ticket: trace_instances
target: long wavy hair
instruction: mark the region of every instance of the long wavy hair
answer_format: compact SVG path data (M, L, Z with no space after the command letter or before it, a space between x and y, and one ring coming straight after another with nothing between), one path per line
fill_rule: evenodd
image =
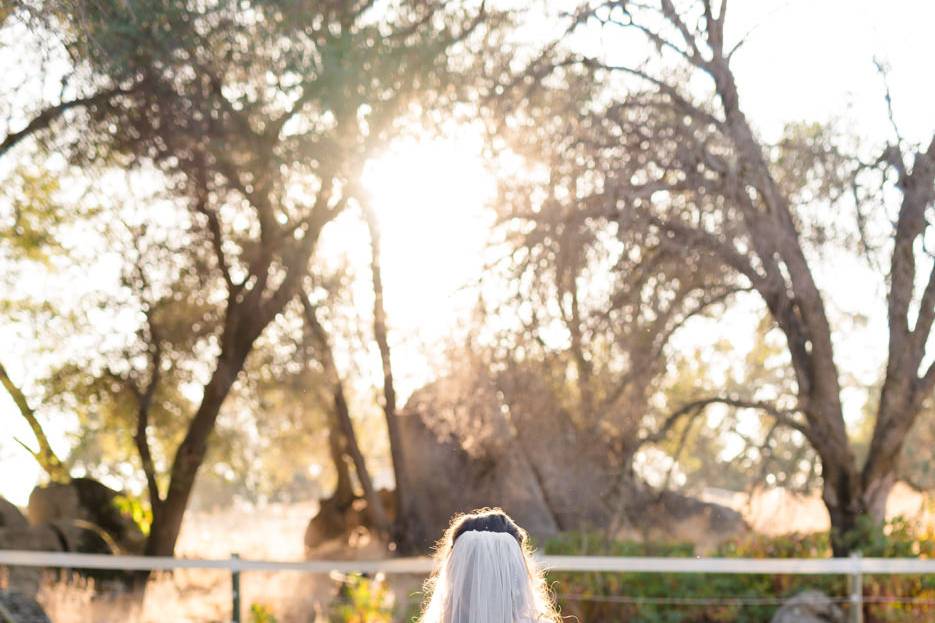
M532 556L527 533L499 508L484 508L453 517L448 528L436 545L434 571L424 585L425 602L418 623L560 623L562 619L557 611L543 576Z

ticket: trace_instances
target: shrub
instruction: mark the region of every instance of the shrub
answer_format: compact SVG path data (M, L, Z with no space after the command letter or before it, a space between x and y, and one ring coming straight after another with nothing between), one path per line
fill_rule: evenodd
M114 497L113 502L114 507L121 513L131 518L144 535L148 535L152 521L152 513L149 507L143 503L140 498L133 496L122 494Z
M548 574L564 614L576 616L582 623L624 622L655 623L756 623L768 621L783 600L805 589L817 589L833 597L846 597L847 577L840 575L668 574L650 573L556 572ZM925 621L932 620L935 606L917 604L879 603L880 598L898 597L931 601L935 594L935 577L889 575L864 577L864 595L869 599L865 611L867 623ZM545 554L674 557L694 556L693 545L684 543L641 543L614 540L598 534L568 533L545 542ZM828 533L775 537L756 535L721 546L714 556L744 558L825 558L831 555ZM859 526L867 557L935 557L935 545L930 534L917 534L909 521L900 518L878 527L866 522Z
M374 579L358 574L352 574L347 577L331 607L331 615L330 619L332 623L393 623L393 596L379 575Z
M270 608L263 604L257 603L252 603L250 607L250 619L251 623L277 623L277 619L273 614Z

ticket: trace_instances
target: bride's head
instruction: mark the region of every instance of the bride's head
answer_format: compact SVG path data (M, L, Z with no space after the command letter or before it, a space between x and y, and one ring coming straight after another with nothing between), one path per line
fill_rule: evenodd
M419 623L496 623L557 622L561 620L552 603L543 578L531 555L526 532L500 509L482 509L468 514L456 515L437 545L435 570L425 585L427 600Z

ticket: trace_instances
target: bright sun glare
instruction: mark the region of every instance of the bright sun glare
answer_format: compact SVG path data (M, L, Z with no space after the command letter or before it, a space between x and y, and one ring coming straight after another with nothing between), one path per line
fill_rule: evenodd
M401 141L370 161L365 168L363 182L369 193L382 233L382 255L387 313L399 341L394 358L405 364L402 393L406 394L430 377L423 356L423 347L443 338L474 303L471 286L483 271L484 253L493 221L490 204L495 192L495 180L482 161L480 138L457 136L449 139Z

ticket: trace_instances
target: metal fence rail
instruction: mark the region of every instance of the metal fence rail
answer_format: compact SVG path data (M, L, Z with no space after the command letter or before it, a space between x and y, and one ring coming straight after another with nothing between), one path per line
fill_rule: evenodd
M935 575L935 560L899 558L868 558L854 555L849 558L813 559L687 558L580 556L536 556L540 565L549 571L587 572L668 573L686 574L701 573L789 575L847 575L849 582L848 597L835 600L850 603L849 612L853 623L862 622L862 607L865 600L862 588L863 576L869 574L896 574ZM246 559L234 554L229 559L199 559L7 550L0 550L0 566L14 566L125 570L141 570L164 571L176 569L211 569L231 572L233 605L233 622L240 623L240 573L245 572L273 572L286 571L325 574L333 572L349 573L428 574L432 569L432 560L424 557L366 560L337 561L333 560L275 561ZM620 597L636 602L641 600L635 597Z
M857 574L894 574L935 575L935 559L889 558L866 558L858 556L833 559L793 559L705 558L577 556L537 556L540 565L551 571L588 572L690 573L801 575L830 574L848 575ZM271 561L242 558L235 556L225 559L200 559L49 552L18 550L0 550L0 566L14 566L133 570L212 569L232 571L290 571L312 573L338 572L428 574L433 566L430 558L421 557L374 560L341 560Z
M257 571L288 571L326 574L331 572L390 573L425 574L431 572L432 562L429 558L403 558L380 560L342 561L312 560L304 561L272 561L247 559L234 555L228 559L202 559L49 552L17 550L0 550L0 566L56 567L113 570L141 570L164 571L176 569L213 569L234 572Z

